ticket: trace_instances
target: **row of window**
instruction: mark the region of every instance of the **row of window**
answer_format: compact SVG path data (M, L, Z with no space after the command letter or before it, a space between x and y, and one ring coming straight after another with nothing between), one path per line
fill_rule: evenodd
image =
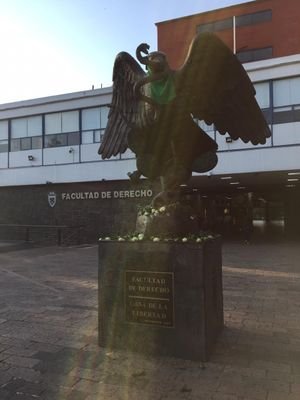
M256 92L256 99L261 109L268 124L280 124L296 122L300 122L300 77L294 77L292 78L254 84ZM198 123L200 127L207 132L211 132L215 130L214 125L207 125L202 121Z
M0 152L27 150L54 147L78 145L80 144L99 143L102 139L107 122L109 109L107 106L101 106L88 109L63 112L13 119L10 122L10 144L8 140L9 120L0 121Z
M8 139L9 121L7 120L0 121L0 152L12 152L35 149L95 143L100 143L102 139L107 122L109 108L101 106L88 109L34 116L29 117L12 119L10 122L10 144ZM300 121L300 76L296 77L264 82L254 84L256 91L256 99L265 116L266 120L269 124L279 124ZM215 129L213 126L200 126L207 131Z
M47 114L43 116L42 115L20 118L12 119L10 127L10 136L12 139L37 136L47 135L60 134L74 132L105 129L107 123L109 108L105 106L81 110L81 113L79 110L63 112ZM8 121L0 121L0 139L6 139L8 136Z
M260 23L267 22L272 20L272 10L264 10L258 12L235 16L236 17L231 17L221 20L205 23L197 26L197 32L216 32L229 29L233 29L235 24L236 28L247 26L255 25ZM270 45L270 47L254 49L237 50L236 54L241 63L244 63L262 60L265 59L272 58L273 54L273 49Z
M264 48L253 49L238 51L240 50L237 50L236 55L240 62L243 63L251 62L256 61L272 58L273 54L273 47L266 47Z
M48 135L44 137L44 147L43 144L43 136L36 136L11 139L10 144L10 151L12 152L26 150L46 148L65 146L80 145L80 132L71 132L69 133ZM92 130L88 131L82 131L82 139L81 143L84 144L99 143L102 139L104 132L103 130ZM0 152L8 152L8 140L0 140Z
M264 10L258 12L235 16L235 26L238 27L248 26L270 21L272 20L272 10ZM224 30L229 29L233 29L234 20L233 17L211 22L198 25L197 32L215 32Z

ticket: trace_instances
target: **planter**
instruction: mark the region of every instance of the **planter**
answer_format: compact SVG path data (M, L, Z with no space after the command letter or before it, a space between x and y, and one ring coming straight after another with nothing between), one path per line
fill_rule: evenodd
M204 361L208 360L216 340L223 327L222 266L221 251L221 238L215 238L201 243L153 242L147 241L135 242L99 241L99 345L113 349L127 349L153 355L164 355Z

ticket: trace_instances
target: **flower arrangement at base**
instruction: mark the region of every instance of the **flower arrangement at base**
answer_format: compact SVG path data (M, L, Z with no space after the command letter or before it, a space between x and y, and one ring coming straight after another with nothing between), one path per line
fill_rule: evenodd
M139 210L137 218L136 231L140 233L143 233L147 236L153 236L164 237L169 236L184 237L188 235L196 235L199 231L199 224L197 216L192 208L188 205L181 202L175 202L156 208L152 206L147 206Z
M157 208L149 205L139 209L137 218L136 231L132 234L108 236L100 238L101 241L108 241L112 240L121 242L124 241L137 242L142 241L165 242L190 243L200 243L212 239L217 236L207 232L203 232L199 227L198 219L190 206L177 202Z
M104 241L135 242L148 241L157 242L192 243L202 243L208 240L214 239L218 235L214 235L209 233L200 233L197 235L192 235L181 237L164 237L154 236L148 237L142 234L133 233L132 235L116 235L101 237L100 236L99 241Z

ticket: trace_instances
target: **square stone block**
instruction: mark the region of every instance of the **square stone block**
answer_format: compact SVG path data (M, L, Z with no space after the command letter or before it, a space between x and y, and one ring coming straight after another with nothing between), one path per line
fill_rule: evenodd
M99 345L113 349L127 349L147 354L172 356L195 360L207 361L224 323L223 310L221 238L214 238L201 243L157 242L143 241L135 242L99 241Z

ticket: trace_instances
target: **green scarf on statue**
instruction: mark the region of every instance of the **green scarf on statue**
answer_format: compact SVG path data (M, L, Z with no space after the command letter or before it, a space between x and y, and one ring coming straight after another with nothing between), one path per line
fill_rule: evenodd
M154 81L150 83L151 93L151 98L157 103L162 105L167 104L173 100L176 96L175 87L173 77L172 75L168 75L165 79L157 80ZM148 75L151 77L153 75L149 67L148 71Z

